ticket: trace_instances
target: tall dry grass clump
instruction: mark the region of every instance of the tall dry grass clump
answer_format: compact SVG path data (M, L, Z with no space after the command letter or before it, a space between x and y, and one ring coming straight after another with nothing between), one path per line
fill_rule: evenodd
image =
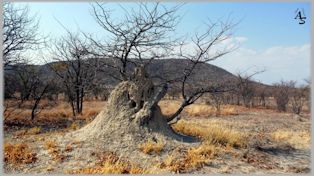
M186 120L181 120L172 126L175 131L188 135L195 136L201 138L202 140L215 145L219 144L220 145L226 146L228 145L234 147L246 147L248 142L247 143L247 138L245 134L228 128L219 124L215 124L208 126L205 127L200 124L189 122Z
M160 164L160 168L163 169L176 173L186 173L191 171L192 170L200 168L207 164L213 159L214 159L219 150L218 147L208 143L204 143L199 146L190 148L189 149L185 151L181 151L178 153L173 153L167 156L167 158Z
M76 170L68 171L65 173L78 174L143 174L148 173L148 170L142 168L126 160L124 160L112 152L105 152L101 155L100 160L101 160L96 166L87 168L80 169Z
M294 131L286 129L280 129L275 131L270 134L272 138L276 141L282 142L286 142L288 143L295 148L300 149L310 149L311 139L310 131Z
M151 154L155 153L156 154L160 154L160 153L163 149L165 145L163 142L157 142L150 140L146 141L146 142L139 145L139 149L144 153L147 154Z
M5 143L4 146L4 161L8 163L17 164L29 164L34 162L37 160L36 153L33 153L30 149L28 145L23 143L15 144Z

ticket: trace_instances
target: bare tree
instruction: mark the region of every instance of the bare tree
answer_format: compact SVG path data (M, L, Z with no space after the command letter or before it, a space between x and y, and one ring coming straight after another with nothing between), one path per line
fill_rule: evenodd
M38 27L39 22L36 18L36 16L30 16L28 7L26 6L23 7L21 6L18 7L13 5L13 3L5 2L3 6L3 15L4 19L3 24L3 54L4 68L6 69L8 65L11 65L16 63L21 62L22 58L21 54L27 50L38 49L41 45L45 43L45 37L41 36L38 31L39 25Z
M42 80L45 78L37 76L35 79L36 79L35 84L33 87L32 92L32 105L31 118L33 121L38 113L39 113L38 108L42 99L43 99L48 92L50 87L54 86L53 85L53 80L46 80L48 79Z
M182 51L186 44L183 42L178 45L177 39L173 39L170 34L174 31L177 24L180 18L175 14L180 6L176 6L169 9L159 3L154 4L151 8L145 3L140 3L137 11L133 10L129 11L121 7L125 12L124 18L119 22L110 18L110 11L106 9L104 5L98 3L92 7L94 16L99 25L107 32L111 35L110 40L104 43L98 41L89 35L84 35L92 41L94 45L101 49L102 53L95 54L102 57L106 56L115 59L115 65L109 65L119 71L121 80L133 79L130 75L131 69L128 73L127 65L133 65L138 66L139 64L146 65L150 64L153 59L158 59L168 57L175 55L183 59L187 59L191 62L187 66L182 76L173 80L165 80L164 84L180 81L180 90L183 100L179 109L167 120L170 121L176 118L186 106L191 105L206 93L224 92L227 88L224 84L214 85L193 85L188 82L191 75L196 74L196 68L203 63L215 60L236 49L230 46L214 50L217 45L230 38L232 29L236 24L229 20L206 24L208 28L202 33L197 33L191 39L191 44L194 45L194 52L188 52ZM180 48L178 53L174 53L175 47ZM160 85L167 90L167 85ZM193 91L191 91L190 87L193 87Z
M240 96L242 99L243 103L246 107L250 107L252 105L252 101L254 97L255 93L256 86L252 78L257 74L264 72L264 70L260 71L257 71L251 74L250 75L241 73L237 73L237 89L236 91L239 97Z
M93 80L97 73L97 68L95 67L94 60L89 52L90 46L87 41L85 41L78 36L80 35L75 35L67 31L67 35L60 38L56 40L50 50L50 52L55 62L48 64L51 68L61 80L64 87L65 87L65 91L69 101L72 108L72 112L74 116L78 113L81 114L83 110L83 103L84 97L86 93L93 84Z
M305 95L307 103L308 110L309 109L311 109L311 80L309 77L308 79L304 79L305 83L305 88L304 86L305 90Z
M297 88L294 81L294 84L291 84L292 93L290 94L292 95L291 100L292 109L293 113L297 114L299 115L302 111L302 109L304 105L307 100L306 101L307 93L307 86L305 85L298 87Z
M27 64L28 63L23 63L25 64L20 64L14 65L12 71L11 69L12 74L7 74L7 76L10 76L8 80L8 81L13 82L15 82L15 91L14 93L18 92L20 94L19 96L9 97L19 101L18 103L12 104L10 105L20 107L24 105L25 101L27 101L31 103L31 119L33 120L38 112L38 108L41 101L45 96L52 84L50 78L48 78L40 68L40 66ZM7 104L6 108L9 108L9 104ZM11 75L13 74L14 76Z
M181 93L183 100L179 108L172 116L168 118L168 122L169 122L177 118L180 113L182 112L185 107L190 105L197 101L201 97L206 93L218 93L223 92L230 91L235 88L230 85L227 81L216 84L209 85L205 85L201 83L197 85L189 83L189 80L192 74L201 74L197 72L197 67L202 64L215 60L231 52L237 48L235 47L230 48L225 46L223 49L218 49L214 50L213 48L220 44L222 42L230 38L232 30L236 24L232 23L231 21L227 20L226 22L220 21L216 23L208 23L205 32L201 33L195 33L195 36L191 39L194 50L193 52L187 52L183 48L186 43L180 43L180 48L179 57L189 60L190 64L185 68L184 74L180 80L181 84Z
M211 101L215 108L216 112L215 116L216 114L216 116L220 116L221 112L221 106L224 102L224 99L225 97L223 93L214 93L212 94L211 95Z
M86 34L84 35L90 39L99 52L95 54L96 56L114 58L114 65L110 64L109 67L113 68L119 72L119 76L118 79L123 80L128 80L133 70L128 70L129 65L149 64L152 59L167 57L173 46L175 39L172 38L171 32L175 31L175 27L179 21L179 17L174 13L179 9L179 5L169 9L159 3L156 3L150 8L147 3L138 3L138 10L131 9L130 11L121 6L121 9L125 12L123 20L111 19L111 11L105 8L105 4L97 3L93 5L93 14L97 22L109 35L109 40L103 41L98 41L90 35Z
M263 84L260 82L258 83L261 84L260 86L256 87L256 95L258 98L258 102L259 106L266 107L266 101L269 96L270 96L269 87L265 85L261 85Z
M275 89L274 92L274 97L277 105L277 109L280 111L284 111L284 113L287 109L287 106L289 102L289 97L291 88L295 85L295 82L293 81L283 81L282 79L282 81L273 85Z

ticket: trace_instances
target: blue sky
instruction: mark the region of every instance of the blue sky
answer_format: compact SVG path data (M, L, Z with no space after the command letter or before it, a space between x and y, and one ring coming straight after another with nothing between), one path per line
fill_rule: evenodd
M241 21L234 31L234 37L240 39L240 47L236 52L211 63L221 67L233 73L246 70L253 71L263 69L267 69L264 73L256 76L256 79L269 84L284 79L292 79L302 82L302 79L310 77L310 3L298 3L294 2L278 3L244 3L234 2L230 3L210 2L201 2L197 3L188 3L183 6L178 13L184 17L178 27L178 34L183 35L186 33L191 33L202 28L202 22L208 18L214 21L221 18L224 19L230 15L236 21ZM72 31L77 31L78 27L83 31L97 34L100 38L104 34L91 15L91 8L89 3L70 3L52 2L39 3L32 2L19 4L28 4L32 13L36 13L40 18L40 31L45 34L50 34L52 38L58 37L66 31L57 23L56 18L67 28ZM301 25L293 18L296 16L295 9L303 9L307 18L305 24ZM116 18L123 12L119 9L116 3L108 3L108 8L115 10ZM133 3L121 3L120 4L127 8L134 7ZM171 7L175 3L165 3Z

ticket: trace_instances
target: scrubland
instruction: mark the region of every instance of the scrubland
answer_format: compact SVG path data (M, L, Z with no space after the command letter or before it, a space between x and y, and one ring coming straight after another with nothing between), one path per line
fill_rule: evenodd
M78 129L91 121L102 110L106 108L106 102L100 101L85 101L83 114L73 117L70 106L65 101L53 104L45 100L41 105L43 109L39 112L34 120L30 120L31 109L26 102L23 106L6 109L4 121L4 172L9 173L69 173L76 174L80 173L91 174L114 173L128 173L132 174L145 173L306 173L310 172L310 125L310 113L303 113L301 118L289 113L282 113L275 110L262 108L247 108L240 106L230 105L222 106L220 115L216 116L215 110L212 106L204 104L194 104L186 108L182 114L181 120L171 126L178 133L198 137L201 141L188 147L181 146L170 152L166 152L167 142L148 140L138 144L139 155L129 158L114 151L100 150L93 151L87 158L76 156L75 149L86 147L78 141L73 141L65 145L60 144L53 138ZM164 115L168 116L174 113L180 102L173 100L163 100L159 104ZM140 164L134 158L144 160L146 164ZM13 104L15 102L5 102Z

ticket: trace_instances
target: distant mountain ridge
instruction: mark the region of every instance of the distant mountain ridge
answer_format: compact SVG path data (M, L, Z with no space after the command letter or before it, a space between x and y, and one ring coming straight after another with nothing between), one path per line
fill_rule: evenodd
M168 80L176 79L177 78L182 77L186 68L193 63L189 60L183 59L156 59L151 61L151 62L146 68L149 75L153 77L162 77ZM228 80L232 81L237 79L237 77L231 73L224 69L214 65L207 63L199 63L195 69L195 73L190 76L189 81L192 82L201 82L205 84L208 83L214 84L223 81ZM116 71L109 67L103 67L101 72L98 75L98 79L101 79L101 84L105 84L111 87L115 86L119 81L113 78L110 74L116 75L120 74ZM48 64L59 63L57 62L52 62L42 65L35 65L41 72L53 77L56 76L49 66ZM113 64L113 59L102 59L102 62L109 64ZM133 69L134 65L130 64L127 69ZM267 86L267 85L256 83L260 85ZM92 62L91 60L87 62Z

